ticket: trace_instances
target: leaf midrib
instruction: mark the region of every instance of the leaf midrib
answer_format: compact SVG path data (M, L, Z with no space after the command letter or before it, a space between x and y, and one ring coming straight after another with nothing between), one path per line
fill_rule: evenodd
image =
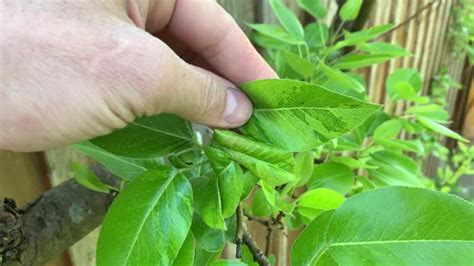
M255 107L254 112L263 112L280 111L284 111L289 110L287 111L296 110L336 110L334 109L351 110L355 109L360 110L372 110L377 109L374 107L362 108L346 107L348 108L332 107L277 107L275 108L256 108Z
M128 261L133 250L135 246L141 231L147 220L150 214L163 194L166 189L169 185L174 179L178 173L174 172L175 173L170 173L169 177L157 193L155 197L152 202L153 202L152 207L148 209L146 213L141 217L143 217L142 222L139 227L137 231L139 233L137 233L132 241L132 244L126 257L125 258L125 262L129 263L128 262Z
M174 134L170 132L165 131L150 127L136 122L132 122L131 124L144 128L149 130L163 134L177 138L178 138L182 139L186 141L190 141L192 140L191 138L187 138L183 136L175 134Z

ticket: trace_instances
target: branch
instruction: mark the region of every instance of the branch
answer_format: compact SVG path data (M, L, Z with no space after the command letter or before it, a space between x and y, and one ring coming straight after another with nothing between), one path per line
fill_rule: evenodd
M107 209L113 199L113 195L91 191L72 179L55 187L42 195L36 201L22 209L17 209L13 200L5 200L3 206L0 206L0 235L2 239L0 250L0 264L5 265L42 265L55 255L67 249L101 224ZM112 185L117 185L118 179L107 172L101 167L97 165L92 168L98 177Z
M241 244L244 243L249 249L255 261L261 266L269 266L271 265L268 260L263 251L259 248L257 244L252 238L250 234L248 233L247 228L245 223L243 211L240 204L237 209L237 232L236 243L237 247L236 250L236 257L239 258L241 257Z

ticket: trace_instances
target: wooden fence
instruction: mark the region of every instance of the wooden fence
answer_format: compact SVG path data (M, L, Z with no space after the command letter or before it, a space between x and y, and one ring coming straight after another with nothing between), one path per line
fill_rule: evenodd
M412 67L418 69L424 78L423 92L429 94L432 76L437 74L441 67L448 67L449 73L454 80L466 84L469 89L472 78L472 68L466 65L465 57L454 57L448 34L453 5L457 4L456 0L440 0L434 2L430 0L365 0L375 1L366 26L371 26L391 22L402 25L392 32L382 37L387 41L400 45L412 52L415 56L397 59L362 70L368 85L368 92L372 101L379 103L386 103L386 98L384 86L387 75L398 67ZM41 192L70 178L71 174L69 168L70 162L88 162L87 158L69 148L59 148L40 153L16 153L4 151L0 151L0 197L9 197L19 199L20 205L37 197ZM244 29L248 32L244 22L254 22L277 23L266 0L219 0L222 6L229 11ZM95 248L98 231L96 230L72 247L67 255L61 255L49 265L95 265ZM455 129L462 129L465 115L466 100L470 94L472 99L474 93L466 91L460 92L465 99L461 101L457 91L452 91L448 98L450 112L456 115L452 120L459 120ZM287 265L288 243L292 242L295 236L291 234L288 239L283 233L275 233L273 238L278 240L272 248L272 252L277 254L278 265ZM260 246L264 246L266 229L252 224L250 233L263 235L256 239ZM303 21L307 21L309 17L296 7L296 0L285 0L288 6L296 12ZM329 14L326 19L329 23L337 10L336 1L324 0L328 7ZM431 173L437 161L431 160L427 165L426 173ZM399 103L396 107L396 112L401 113L408 103ZM232 249L227 249L226 256L232 256Z

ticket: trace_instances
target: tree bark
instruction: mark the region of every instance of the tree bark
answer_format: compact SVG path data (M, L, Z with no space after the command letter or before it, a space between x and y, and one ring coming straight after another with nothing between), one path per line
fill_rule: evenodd
M55 255L67 249L101 224L104 218L106 211L114 196L110 194L101 193L90 190L77 183L73 178L57 186L45 193L32 203L21 209L17 209L11 201L4 202L3 210L0 208L0 234L4 239L0 248L3 265L42 265ZM95 174L111 185L118 185L118 179L97 165L93 167Z

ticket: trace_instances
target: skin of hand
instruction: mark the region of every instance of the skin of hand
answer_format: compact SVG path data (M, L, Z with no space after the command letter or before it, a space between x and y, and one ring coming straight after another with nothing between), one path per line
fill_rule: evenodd
M66 145L109 133L144 115L153 115L161 113L173 113L191 121L215 127L231 128L242 125L251 115L252 105L245 95L236 88L236 84L251 80L277 77L274 71L267 65L229 14L213 0L45 0L41 1L19 0L5 0L0 2L0 74L0 149L19 151L36 151L58 146Z

